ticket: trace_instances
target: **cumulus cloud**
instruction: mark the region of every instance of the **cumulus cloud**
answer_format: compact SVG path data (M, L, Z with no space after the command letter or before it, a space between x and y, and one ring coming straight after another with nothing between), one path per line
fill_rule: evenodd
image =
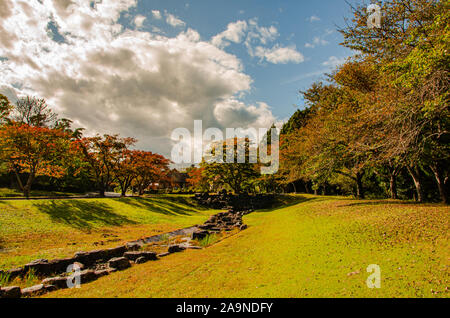
M291 47L280 47L277 45L270 49L259 46L255 49L254 55L262 59L274 64L285 64L291 62L296 63L300 63L304 61L304 57L301 53L297 51L295 46Z
M176 27L185 26L185 22L173 15L174 14L167 13L166 16L166 22L170 25L174 27Z
M225 47L229 45L229 42L240 43L244 37L247 29L247 21L238 21L233 23L228 24L227 29L221 33L220 33L213 37L211 41L213 45L220 47Z
M262 60L275 64L300 63L304 61L303 55L297 51L296 46L282 47L278 44L277 44L271 48L264 47L262 46L274 41L279 37L279 32L275 26L264 27L259 25L257 19L249 19L248 23L245 21L238 21L228 24L227 29L213 37L212 36L211 43L220 48L227 47L231 42L236 43L244 43L250 56L254 57L258 57Z
M247 127L252 126L256 127L269 128L276 120L272 114L270 108L266 103L260 102L255 105L247 106L242 102L234 98L230 98L217 104L214 110L214 114L221 125L225 127Z
M162 16L160 11L158 10L152 10L152 14L154 18L160 20L158 19L162 19Z
M239 95L250 90L253 79L244 73L241 61L235 56L208 42L202 41L198 31L189 29L172 38L139 30L124 29L118 22L119 16L137 4L133 0L104 0L92 6L86 1L45 0L32 2L3 0L0 8L2 35L9 41L0 41L0 92L12 98L29 94L46 98L48 102L61 116L72 119L77 126L87 128L87 134L104 133L119 133L124 136L136 137L139 141L138 147L170 155L170 134L174 128L181 127L192 129L194 119L202 119L204 126L221 128L245 125L255 127L269 127L274 118L267 104L246 105L239 100ZM54 21L58 33L64 37L64 41L57 41L48 33L47 26L50 21Z
M142 27L143 24L146 19L146 17L141 15L137 15L134 20L134 22L137 28Z
M324 46L328 44L329 44L329 42L322 38L316 36L315 38L314 36L312 43L306 43L305 46L307 48L315 48L317 46Z
M348 59L344 57L340 58L339 58L335 56L330 56L326 62L325 60L322 64L323 66L327 66L334 69L339 66L345 63L346 59Z
M308 48L314 48L318 46L324 46L329 44L329 43L325 38L334 32L330 30L326 30L324 34L321 36L316 36L314 37L312 42L309 42L305 44L305 47Z

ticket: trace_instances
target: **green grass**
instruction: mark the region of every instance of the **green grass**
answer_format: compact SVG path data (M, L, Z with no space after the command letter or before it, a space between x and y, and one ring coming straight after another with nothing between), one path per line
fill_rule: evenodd
M159 195L154 197L142 198L86 199L58 200L40 200L0 201L0 269L7 269L25 264L32 260L40 258L52 258L72 256L74 252L82 250L91 250L99 248L116 246L128 241L161 233L204 222L210 215L217 212L198 207L190 197L184 196Z
M253 213L243 218L248 225L248 229L201 250L190 250L165 257L161 260L136 266L124 271L115 273L83 286L79 289L63 290L49 294L45 297L448 297L449 273L449 207L440 205L419 205L394 201L360 201L342 198L328 197L298 196L298 203L291 202L288 206ZM365 285L369 274L365 271L370 264L378 264L381 269L381 289L370 289Z
M218 235L212 234L210 235L208 235L202 239L198 241L199 246L203 247L207 247L217 242L220 238Z

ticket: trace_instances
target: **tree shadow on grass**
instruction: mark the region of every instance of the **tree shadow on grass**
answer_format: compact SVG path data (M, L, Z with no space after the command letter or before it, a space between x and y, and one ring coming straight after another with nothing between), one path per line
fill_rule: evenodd
M41 212L48 214L53 221L63 223L69 226L82 230L88 230L96 226L117 226L135 224L138 223L122 215L119 215L113 212L111 207L101 202L74 200L52 200L44 202L34 203L34 206Z
M276 209L280 209L289 207L302 203L310 201L316 201L321 200L320 198L316 197L312 197L308 198L300 195L291 196L293 195L279 195L277 196L276 196L274 204L269 208L263 209L259 209L255 212L271 212L275 210Z
M121 198L117 200L124 203L138 208L142 208L152 212L159 213L167 215L191 215L199 213L198 210L191 207L183 206L169 201L168 198Z

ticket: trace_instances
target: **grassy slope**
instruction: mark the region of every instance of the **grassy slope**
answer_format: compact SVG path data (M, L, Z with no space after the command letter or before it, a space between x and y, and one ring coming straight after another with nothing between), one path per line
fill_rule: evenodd
M38 258L52 258L72 256L74 252L99 248L117 246L124 242L204 222L215 211L200 209L186 196L159 196L150 198L87 199L73 200L54 200L0 201L0 269L7 269L24 264Z
M113 274L86 285L79 289L63 290L46 295L46 297L407 297L449 297L445 290L449 283L449 255L448 246L449 208L437 205L419 205L385 201L358 201L339 198L317 198L306 195L304 202L279 209L249 214L244 220L250 225L249 229L204 250L186 252L169 256L158 261L132 267L131 269ZM366 280L369 275L365 270L369 264L381 265L382 283L381 289L370 289L366 287Z

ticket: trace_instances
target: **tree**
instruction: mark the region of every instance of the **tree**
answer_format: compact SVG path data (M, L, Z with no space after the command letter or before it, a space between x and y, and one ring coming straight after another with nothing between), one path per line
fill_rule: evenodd
M385 113L389 112L390 116L386 121L384 126L391 142L384 143L382 152L403 163L407 168L415 184L419 202L423 200L423 188L420 178L421 167L428 167L434 173L442 201L448 203L448 184L449 170L444 168L450 156L449 141L449 72L448 67L450 60L447 52L449 44L449 18L448 1L420 0L393 0L384 2L382 10L384 16L381 28L367 28L367 14L362 6L353 8L354 18L351 24L341 31L345 38L344 45L362 52L365 58L374 58L381 67L391 89L397 97L388 103L384 101L378 104Z
M212 185L224 186L224 185L228 186L238 195L248 188L252 180L258 176L257 167L258 165L250 162L250 149L251 145L249 139L245 138L238 140L238 138L234 138L233 140L225 141L217 145L218 147L222 147L222 162L208 162L208 157L199 165L204 169L202 175ZM231 151L233 148L233 159L231 163L228 163L226 159L227 150ZM239 164L238 160L240 155L244 155L244 162ZM216 148L213 148L210 153L214 156Z
M189 177L186 180L190 186L197 190L203 191L207 191L209 190L209 186L208 181L203 175L204 171L204 167L195 167L194 165L190 167L185 171L187 172Z
M114 170L114 177L120 187L121 191L121 195L122 197L126 196L126 193L131 186L133 181L137 176L136 166L138 157L137 155L137 151L133 151L127 149L120 153L120 157Z
M128 149L132 145L137 141L132 138L121 138L117 135L105 135L102 137L98 135L94 137L88 137L81 139L79 143L81 150L95 180L96 185L101 197L105 197L105 192L110 188L115 178L115 172L124 154Z
M1 94L0 95L0 124L7 118L12 108L12 106L9 101L7 97Z
M25 197L29 197L30 191L33 183L38 176L49 176L58 178L64 175L66 168L65 160L70 154L73 148L69 136L61 130L44 127L35 127L27 124L15 123L3 126L0 130L0 146L2 159L8 163L9 170L13 172L16 177L19 186Z
M45 99L41 99L34 97L27 96L18 100L14 108L15 112L14 113L13 120L20 123L26 124L30 126L41 127L45 127L52 126L57 120L57 114L52 111L46 103Z
M169 182L169 178L170 168L169 169L170 160L161 155L150 152L144 151L137 151L134 153L135 159L135 168L136 176L133 181L133 186L135 186L138 190L139 195L143 195L145 190L151 186L152 184Z

